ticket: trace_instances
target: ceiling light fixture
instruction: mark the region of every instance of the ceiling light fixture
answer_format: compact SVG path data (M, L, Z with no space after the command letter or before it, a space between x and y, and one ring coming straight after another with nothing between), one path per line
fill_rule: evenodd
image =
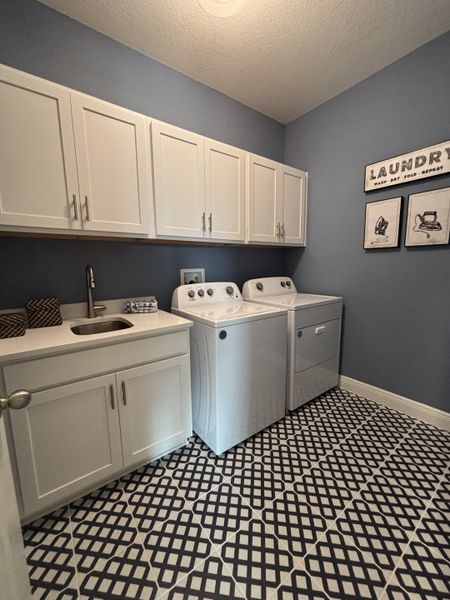
M208 13L214 16L221 17L227 17L231 16L235 14L243 7L247 0L197 0L202 9Z

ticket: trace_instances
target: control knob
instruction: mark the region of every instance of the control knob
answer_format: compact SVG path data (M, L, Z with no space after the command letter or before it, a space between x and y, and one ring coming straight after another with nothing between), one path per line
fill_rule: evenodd
M291 281L286 281L287 288L288 286L290 289L291 285Z
M215 291L211 288L208 288L207 291L207 293L209 296L213 296L214 292Z
M256 288L260 291L262 291L264 286L263 285L261 282L257 282L256 284Z
M198 296L203 297L204 295L204 291L203 289L199 289L198 292Z
M195 291L194 290L190 290L188 291L188 295L190 298L194 298L195 294Z
M234 290L232 286L231 286L227 286L226 289L227 294L231 296L232 294L233 296Z
M281 281L280 283L283 288L286 286L286 282L285 281Z

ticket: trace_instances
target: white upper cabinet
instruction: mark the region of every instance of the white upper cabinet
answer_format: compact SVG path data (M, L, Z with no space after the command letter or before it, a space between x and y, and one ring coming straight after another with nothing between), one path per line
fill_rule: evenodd
M247 178L248 242L256 242L289 245L304 245L307 196L307 173L255 155L248 155Z
M247 160L248 221L248 241L272 243L278 243L280 239L280 223L281 219L280 204L280 179L279 164L268 159L254 155L248 155Z
M205 182L206 202L205 209L207 214L208 234L211 239L245 241L245 153L241 150L206 138L205 143Z
M283 165L280 167L281 173L281 195L282 199L281 230L281 237L283 243L291 245L305 245L306 222L307 182L307 174L302 171Z
M146 126L147 120L144 116L81 94L72 95L72 108L82 210L83 230L106 231L120 233L147 233L151 198L151 189L148 179L148 165L146 135Z
M52 83L0 65L0 225L65 229L80 228L80 216L75 155L71 116L70 92Z
M204 154L203 137L161 122L152 121L151 129L156 225L156 233L161 236L174 237L202 238L207 231L204 188Z
M307 196L307 173L190 132L5 66L0 64L0 229L28 228L132 236L208 241L243 242L283 245L304 245Z

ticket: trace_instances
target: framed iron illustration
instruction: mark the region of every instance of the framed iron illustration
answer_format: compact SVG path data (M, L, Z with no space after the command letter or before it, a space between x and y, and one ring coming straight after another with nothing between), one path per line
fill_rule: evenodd
M405 232L405 246L423 246L444 244L448 244L450 233L450 187L446 187L410 195L408 203L407 220Z
M396 248L399 244L399 232L401 217L402 202L403 198L399 197L370 202L366 204L365 226L364 239L364 249L391 248Z
M365 169L365 186L364 191L367 192L382 188L389 187L412 181L431 177L448 173L450 172L450 141L444 141L439 144L383 160L366 166Z

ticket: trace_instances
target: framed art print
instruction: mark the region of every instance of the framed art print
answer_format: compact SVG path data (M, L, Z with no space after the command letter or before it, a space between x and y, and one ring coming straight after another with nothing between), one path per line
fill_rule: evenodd
M402 200L402 196L379 201L366 203L364 249L387 248L399 247L399 231Z
M449 241L450 219L450 187L446 187L430 191L409 195L405 242L405 246L417 246L447 244Z

